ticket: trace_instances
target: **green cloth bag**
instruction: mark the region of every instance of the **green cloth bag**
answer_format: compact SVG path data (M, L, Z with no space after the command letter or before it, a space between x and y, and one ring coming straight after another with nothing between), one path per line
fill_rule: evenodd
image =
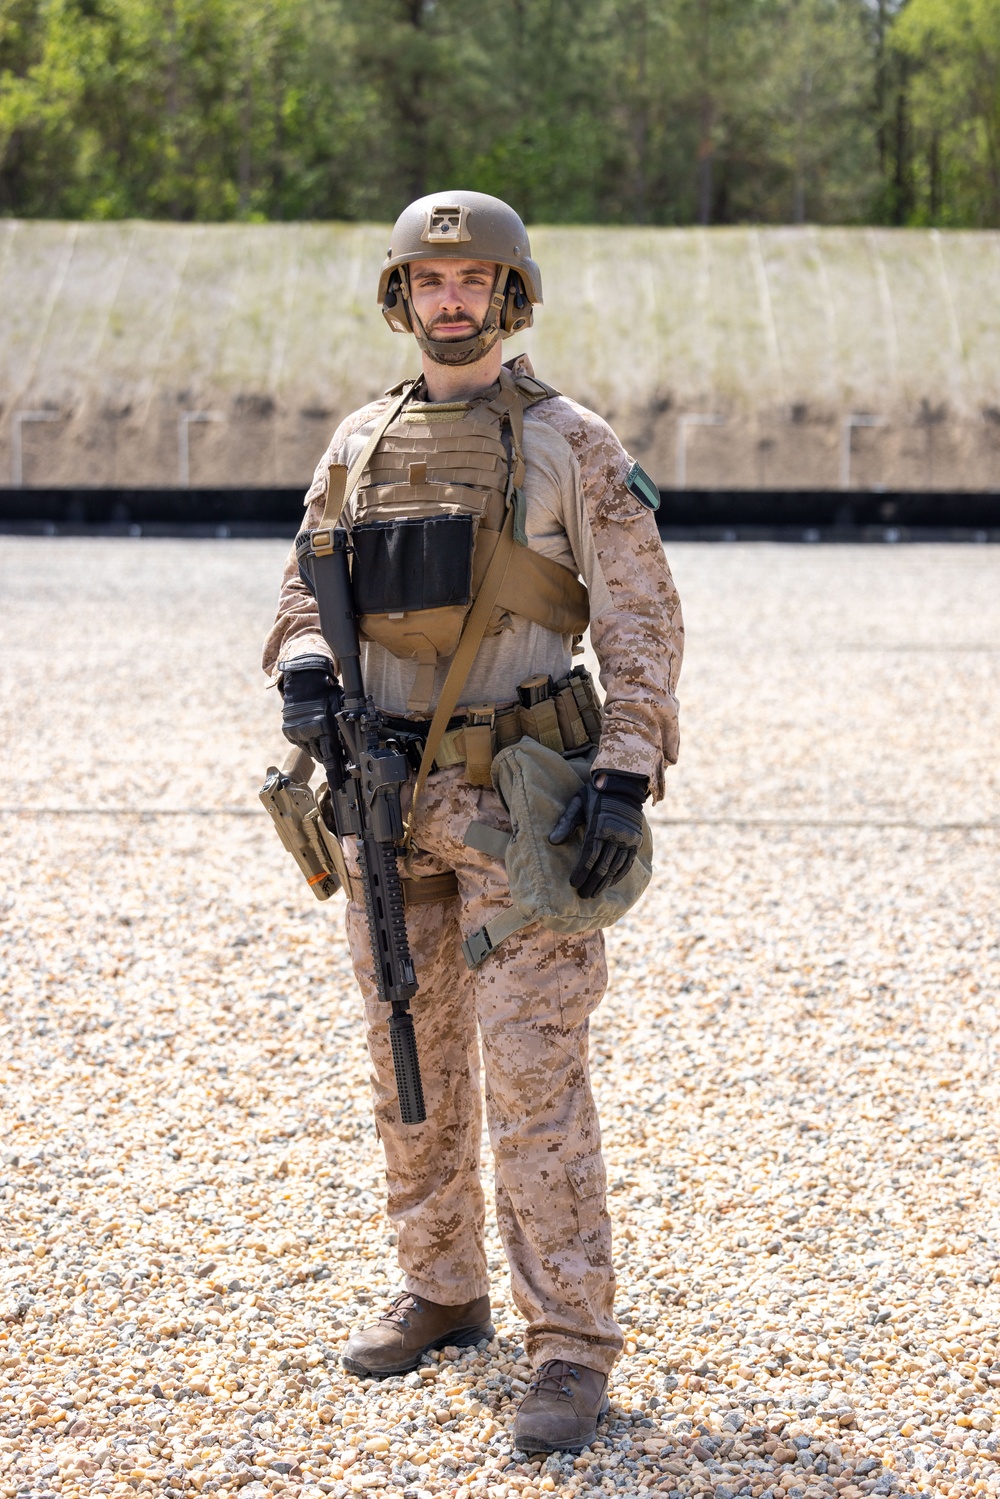
M532 739L526 738L496 754L491 767L492 780L510 815L513 831L510 835L478 822L471 823L464 838L467 845L505 862L513 905L463 941L463 954L470 969L478 968L507 937L535 922L562 934L589 932L614 925L640 898L651 880L653 850L651 829L644 816L641 847L626 876L593 899L583 900L569 882L583 845L583 829L578 827L564 844L553 845L548 836L572 798L589 779L597 748L570 759Z

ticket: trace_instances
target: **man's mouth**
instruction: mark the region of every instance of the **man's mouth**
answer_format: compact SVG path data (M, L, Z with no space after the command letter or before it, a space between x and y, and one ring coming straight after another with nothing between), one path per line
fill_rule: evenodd
M478 331L474 322L470 318L450 321L435 321L428 330L434 338L444 341L450 338L464 337L473 332Z

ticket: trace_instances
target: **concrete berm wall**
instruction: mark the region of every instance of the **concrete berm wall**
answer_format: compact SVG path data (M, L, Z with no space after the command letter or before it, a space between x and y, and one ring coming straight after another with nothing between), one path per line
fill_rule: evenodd
M509 343L508 354L528 349L538 374L609 418L627 445L663 488L985 490L1000 487L1000 237L998 233L805 228L697 230L560 228L531 231L547 298L531 334ZM373 300L388 235L385 226L310 224L250 226L0 221L0 487L289 486L306 483L333 427L344 414L418 367L412 340L388 333Z

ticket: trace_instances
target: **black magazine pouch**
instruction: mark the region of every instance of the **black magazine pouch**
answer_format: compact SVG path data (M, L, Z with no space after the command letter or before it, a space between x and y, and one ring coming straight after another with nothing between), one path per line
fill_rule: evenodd
M473 551L477 518L468 513L355 524L352 533L353 558L352 579L356 613L367 616L406 613L454 607L467 608L471 602Z

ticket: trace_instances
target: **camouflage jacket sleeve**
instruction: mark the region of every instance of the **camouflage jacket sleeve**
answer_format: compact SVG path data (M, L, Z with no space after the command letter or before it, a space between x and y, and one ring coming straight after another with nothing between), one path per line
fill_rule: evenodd
M321 633L315 600L300 579L293 546L286 560L280 588L276 620L264 644L262 668L274 681L279 677L279 664L307 654L320 654L332 659L332 654ZM386 400L382 398L360 409L341 423L315 470L313 479L305 497L305 508L300 531L316 529L323 512L329 464L335 461L348 462L350 439L365 430L385 408Z
M677 687L683 648L683 626L679 598L670 573L652 512L625 486L632 461L609 426L600 417L562 396L539 404L531 413L559 431L573 454L571 494L565 497L567 532L590 595L592 644L600 665L605 698L604 728L595 767L647 775L654 801L663 796L665 764L676 763L679 745Z

